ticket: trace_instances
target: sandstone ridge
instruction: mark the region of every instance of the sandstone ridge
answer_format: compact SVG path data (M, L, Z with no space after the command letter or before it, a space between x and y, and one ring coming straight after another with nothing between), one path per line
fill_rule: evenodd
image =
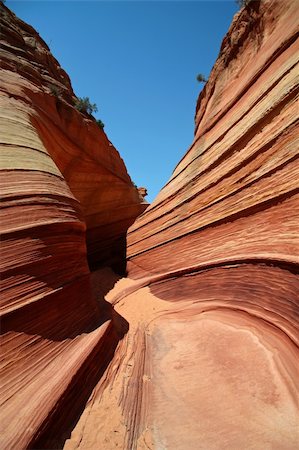
M17 53L15 27L30 30L5 9L9 50L3 73L3 119L16 124L5 147L16 150L36 148L34 155L17 174L7 165L3 179L8 205L4 216L7 226L4 242L6 271L4 313L3 391L2 449L44 448L126 450L165 449L297 449L299 441L298 372L298 300L299 296L298 257L299 190L298 185L298 18L296 1L264 0L251 3L234 17L208 81L199 96L196 109L194 141L155 200L129 229L127 243L128 277L120 279L108 267L89 273L84 240L85 227L89 229L87 249L91 248L90 265L97 264L97 247L112 264L124 248L111 247L110 235L100 232L108 216L88 214L93 203L72 171L76 164L58 166L53 136L60 136L68 149L67 117L93 128L91 119L81 117L72 106L72 94L67 76L61 72L66 92L57 113L55 97L40 93L40 87L23 74L15 72L15 83L10 82L11 65ZM139 194L128 180L130 200L140 212ZM121 160L117 159L120 180L128 178ZM29 164L42 164L48 169L35 172ZM99 170L114 170L105 159ZM63 124L51 131L58 114ZM40 227L29 221L33 216L41 218ZM57 262L63 256L67 262L57 270ZM15 163L20 159L7 156L7 164ZM43 106L48 96L53 109ZM86 152L94 162L92 149ZM51 157L43 159L50 149Z
M218 58L197 103L194 141L155 200L130 228L128 236L128 278L120 281L106 297L129 323L129 331L119 344L106 378L99 382L86 409L65 446L67 450L78 448L175 449L296 449L299 443L298 372L298 305L299 291L298 268L298 227L299 219L298 172L298 18L296 1L265 1L251 3L236 15L222 44Z
M121 273L125 271L126 235L127 229L146 206L133 184L117 151L91 116L79 112L74 106L76 100L69 78L52 55L49 49L33 28L20 20L1 3L1 68L0 72L1 132L1 167L0 178L2 199L1 218L1 357L2 361L1 382L1 448L33 448L46 447L48 429L52 430L57 439L56 447L66 425L76 418L109 360L119 339L111 320L111 308L95 300L91 287L90 268L109 266ZM75 402L73 392L80 389Z

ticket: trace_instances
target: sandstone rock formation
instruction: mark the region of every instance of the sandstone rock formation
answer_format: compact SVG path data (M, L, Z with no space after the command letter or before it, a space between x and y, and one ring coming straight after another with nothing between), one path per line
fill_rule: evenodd
M2 169L6 170L5 177L9 186L6 174L12 178L16 170L22 178L18 177L19 186L18 191L24 196L42 195L40 201L33 201L34 207L28 199L28 228L33 215L32 208L41 207L47 193L55 197L52 201L52 217L56 208L63 209L65 217L63 221L84 221L87 229L87 245L89 264L93 266L109 261L116 266L123 246L126 231L136 217L144 208L140 203L137 190L134 186L118 153L94 119L77 111L73 106L76 100L68 77L51 54L47 46L33 28L13 16L5 7L1 5L1 31L2 35L1 68L1 91L3 134L2 142L4 146ZM54 221L45 214L42 223L46 224ZM60 197L59 203L54 201ZM19 188L24 185L26 190Z
M224 40L217 60L197 103L195 138L190 148L175 169L171 178L155 200L131 227L128 239L128 278L119 279L108 267L90 274L84 258L84 226L94 216L87 214L90 199L79 198L80 184L72 183L72 168L57 175L53 134L42 130L41 122L50 126L44 116L43 95L34 92L39 87L20 74L13 86L4 75L4 98L9 122L17 124L10 139L15 138L15 152L35 147L35 154L18 174L18 186L8 155L4 183L8 204L3 219L7 226L5 245L7 299L4 303L5 351L2 355L4 387L1 391L4 405L2 449L43 448L92 449L271 449L296 450L299 442L298 357L299 242L298 133L298 18L296 1L265 0L251 3L236 15ZM42 179L22 179L33 169L29 164L43 164ZM66 95L60 120L65 121L65 114L77 115L68 104L72 101ZM86 289L92 289L99 301L98 309ZM47 140L47 145L36 139L36 131ZM20 183L26 194L18 198ZM65 140L65 122L59 136ZM37 108L23 99L24 92ZM57 260L69 261L58 269ZM43 159L47 151L52 158ZM43 188L38 199L36 192Z
M143 199L148 195L147 190L147 189L143 187L139 187L138 190L139 194Z
M144 207L118 153L92 117L80 113L73 106L75 98L68 77L34 29L17 18L1 3L1 69L0 73L1 131L1 168L0 177L2 201L1 216L1 330L3 334L1 345L2 373L1 403L3 407L1 418L1 448L25 448L33 446L54 422L71 420L86 400L115 347L118 338L112 326L111 315L104 306L100 307L92 295L88 267L108 265L121 272L125 270L125 255L126 231ZM67 403L78 383L83 383L74 406L65 414ZM100 361L95 364L95 358L102 353Z
M120 343L106 376L95 389L85 411L65 446L67 450L100 448L205 450L234 449L297 449L299 445L298 364L298 306L299 292L298 265L299 250L298 233L299 216L298 179L298 18L296 2L275 0L252 3L236 15L226 36L208 82L201 93L197 104L195 138L190 148L176 167L171 178L156 199L131 227L128 237L128 278L119 281L107 298L129 323L129 331Z

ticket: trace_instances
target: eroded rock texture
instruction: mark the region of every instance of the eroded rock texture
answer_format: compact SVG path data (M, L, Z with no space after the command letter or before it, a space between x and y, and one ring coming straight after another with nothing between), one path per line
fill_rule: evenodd
M298 368L298 300L299 296L298 263L299 250L298 233L299 214L298 173L298 3L293 1L264 1L252 3L235 16L210 77L198 100L194 141L153 204L134 223L128 236L129 278L119 281L107 297L114 305L116 311L129 322L129 331L119 344L113 362L93 393L85 411L66 444L65 449L121 448L132 449L297 449L299 445Z
M3 363L3 449L43 448L88 449L195 449L260 449L295 450L299 447L298 366L298 222L298 35L297 3L291 0L267 0L251 3L234 18L210 77L198 100L194 142L155 201L132 226L128 238L128 278L119 279L108 267L89 274L85 258L84 228L94 216L88 213L92 197L82 195L84 182L77 184L76 157L68 167L58 165L54 142L64 140L66 149L74 148L65 135L70 114L72 124L83 119L72 109L69 86L63 92L64 102L58 107L54 98L41 93L39 82L30 81L30 73L11 73L10 59L5 57L3 118L16 126L3 149L19 151L16 160L9 152L3 185L8 203L2 222L8 226L4 236L7 296L4 303L5 325ZM15 43L4 46L18 61L16 23L9 19L7 34ZM73 124L76 144L82 139L88 147L89 138ZM95 238L99 225L89 235L96 247L103 237ZM99 301L95 304L87 289L92 289ZM21 167L9 166L11 160L23 162ZM32 151L35 156L22 159L25 151ZM45 108L46 99L52 103L52 109ZM88 151L82 158L96 158ZM69 83L65 73L61 87ZM57 116L64 125L55 125ZM31 170L43 164L44 170ZM84 126L94 127L87 119ZM139 195L130 187L131 196ZM20 27L32 34L32 28Z
M144 207L118 153L92 118L82 114L74 108L74 96L69 79L33 28L19 20L1 3L1 72L0 98L1 106L1 168L0 177L2 201L1 206L1 329L2 333L1 352L1 449L41 448L49 426L59 441L65 425L76 417L108 361L118 339L111 321L111 315L103 303L100 307L91 293L89 266L109 265L120 271L124 270L126 231Z

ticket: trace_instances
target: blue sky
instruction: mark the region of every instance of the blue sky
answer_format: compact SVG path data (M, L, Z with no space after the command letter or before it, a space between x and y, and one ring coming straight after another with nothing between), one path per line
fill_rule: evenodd
M99 111L94 115L105 123L105 131L123 158L133 182L148 189L148 201L152 201L169 178L175 166L192 143L196 100L203 85L196 81L196 74L203 73L207 78L218 55L221 43L238 8L234 0L210 1L70 1L9 1L5 4L21 18L33 26L47 43L54 55L69 75L76 95L81 97L88 96L92 103L96 103Z

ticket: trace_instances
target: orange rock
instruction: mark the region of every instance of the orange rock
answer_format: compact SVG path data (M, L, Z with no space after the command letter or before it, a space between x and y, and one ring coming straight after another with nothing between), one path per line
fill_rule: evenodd
M89 274L85 256L84 233L87 224L88 253L91 267L103 263L96 257L100 249L111 264L121 260L117 240L140 206L137 192L128 181L127 190L134 196L134 208L126 206L112 227L105 212L96 211L90 191L84 188L89 172L96 173L94 162L97 157L81 127L101 135L99 152L106 136L72 108L72 94L67 76L62 72L63 100L57 110L55 97L41 93L43 84L29 64L19 74L11 75L15 53L5 57L3 115L8 124L4 138L5 171L2 183L5 200L3 258L4 285L3 390L2 449L43 448L129 450L162 449L297 449L299 441L298 372L298 247L299 198L298 192L298 18L296 1L265 0L251 3L236 15L222 45L219 56L197 103L195 139L156 199L130 229L128 240L128 278L119 279L108 267ZM15 26L27 32L26 45L35 42L34 30L10 16L6 9L8 36L18 41ZM104 157L97 170L108 180L113 170L112 159ZM59 69L46 51L40 62L48 55L53 80L58 80ZM107 182L102 199L112 206L111 184ZM121 184L128 178L121 162L117 158ZM77 171L80 148L83 152L82 172ZM76 135L75 144L67 138ZM97 304L88 290L99 299Z
M1 3L1 93L1 165L0 180L2 199L1 222L1 330L2 334L1 353L2 366L1 379L1 449L15 449L43 446L49 429L57 430L74 420L108 362L119 339L111 322L111 311L96 301L91 291L89 267L108 265L124 273L125 267L125 246L127 229L145 208L117 151L91 116L82 114L74 108L74 94L68 77L34 29L17 18Z
M298 268L299 259L298 130L298 5L292 1L252 2L235 16L208 81L199 97L197 106L195 138L190 148L176 167L171 178L155 200L131 228L128 237L128 276L137 281L126 289L130 296L135 296L136 309L147 285L153 298L166 302L170 306L157 304L157 312L146 320L141 318L145 339L144 362L148 381L144 384L136 435L132 439L136 448L199 449L255 449L259 448L296 449L299 445L299 399L298 309L299 289ZM119 312L127 319L125 292L115 294Z
M197 105L195 138L193 143L156 199L130 228L128 236L128 278L118 282L108 296L116 311L129 322L129 331L120 344L105 378L98 383L93 398L65 446L65 450L102 448L151 449L251 449L270 448L294 450L299 446L298 367L298 304L299 292L298 265L298 232L299 214L298 179L298 18L296 1L251 2L235 16L210 77L201 94Z

